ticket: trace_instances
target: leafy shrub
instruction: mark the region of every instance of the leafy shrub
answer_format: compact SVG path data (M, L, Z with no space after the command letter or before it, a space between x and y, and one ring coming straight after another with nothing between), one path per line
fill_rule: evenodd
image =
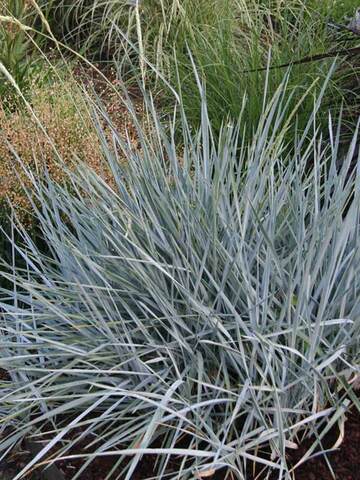
M14 286L3 293L0 343L2 352L0 366L8 371L12 381L3 382L1 412L4 431L0 446L3 453L26 436L44 440L43 449L13 480L17 479L51 450L51 458L83 457L85 462L75 479L95 457L112 454L118 457L108 478L117 478L115 470L124 466L128 480L144 454L157 454L156 472L161 479L173 455L180 457L172 478L191 478L195 470L200 476L223 467L241 479L253 460L266 470L275 469L279 478L291 478L285 452L299 444L304 434L316 433L320 448L322 435L344 416L347 392L352 397L349 381L358 364L360 266L359 173L351 168L355 141L344 159L338 158L339 132L335 129L328 145L324 146L313 114L303 135L298 135L292 155L284 144L287 116L285 87L280 89L265 110L251 143L242 142L245 118L237 125L222 128L218 143L214 142L205 102L202 106L202 126L194 137L182 111L183 152L178 157L173 136L165 133L150 104L155 130L146 134L139 128L141 151L124 142L114 133L113 142L106 147L106 136L99 131L116 185L112 188L85 165L67 173L72 190L53 181L32 180L36 196L34 208L50 252L47 256L36 248L22 229L23 244L15 246L27 262L26 268L4 275ZM127 154L128 166L122 168L117 159L119 147ZM85 438L89 440L89 454L76 449Z

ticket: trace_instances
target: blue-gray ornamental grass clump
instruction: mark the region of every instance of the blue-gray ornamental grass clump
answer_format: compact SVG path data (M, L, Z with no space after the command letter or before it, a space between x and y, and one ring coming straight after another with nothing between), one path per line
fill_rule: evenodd
M68 186L33 179L35 192L34 209L50 252L41 252L19 226L24 241L13 246L24 259L27 266L4 274L14 287L2 293L0 325L0 367L9 371L11 382L2 381L1 423L3 430L0 446L3 455L25 435L38 439L45 433L42 451L13 479L17 480L52 449L54 459L84 457L85 464L74 476L75 480L96 456L116 455L113 472L120 466L126 469L124 479L129 480L144 454L158 454L155 478L201 478L221 467L233 472L235 478L242 479L252 461L283 478L291 478L285 452L299 445L304 431L319 437L303 458L309 457L331 426L344 421L350 384L358 371L360 271L359 216L360 177L353 165L355 139L339 166L339 127L330 119L329 140L325 143L317 129L316 108L305 130L295 135L292 149L284 143L288 121L286 89L280 88L266 107L250 143L241 142L247 118L223 128L215 144L203 95L201 129L193 136L181 111L183 146L180 159L171 125L165 132L150 102L148 108L153 128L145 133L139 128L140 150L123 142L115 132L111 146L99 129L105 155L114 175L112 187L84 165L68 173ZM177 455L177 473L164 477L171 456ZM88 452L75 448L85 437L91 444ZM119 149L125 153L129 162L124 168L117 159ZM269 456L260 453L268 447Z

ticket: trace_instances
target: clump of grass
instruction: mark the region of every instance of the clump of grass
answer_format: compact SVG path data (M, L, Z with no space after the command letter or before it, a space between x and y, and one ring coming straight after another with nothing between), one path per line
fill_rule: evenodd
M122 0L115 2L92 0L82 0L74 2L69 2L62 0L51 1L38 0L36 3L43 13L54 35L66 44L75 48L80 52L88 57L99 59L110 59L112 54L120 48L123 42L117 31L118 27L131 36L134 30L136 31L134 17L136 2Z
M241 100L246 92L248 99L245 116L249 127L249 135L256 127L263 110L263 91L266 87L270 98L281 83L286 67L303 59L339 48L339 42L332 34L328 26L329 14L328 10L294 1L290 2L228 2L220 2L224 8L213 22L193 24L183 37L178 36L175 43L174 52L165 51L167 70L173 86L178 85L182 93L182 99L187 116L195 128L200 124L201 109L198 93L198 80L194 74L194 63L206 90L209 113L215 131L219 131L223 121L227 118L237 119L243 107ZM303 128L312 109L312 97L305 94L310 88L316 97L321 89L334 58L328 58L320 61L308 61L292 67L287 87L292 95L294 107L301 100L297 129ZM323 122L327 122L327 112L329 108L334 112L338 112L345 100L347 90L345 80L348 77L356 78L356 73L348 69L340 58L338 72L328 86L328 94L323 103L324 109ZM184 12L184 18L192 18L191 1L188 10ZM168 103L172 96L171 92L165 99L164 104ZM353 13L356 2L352 2L353 7L348 12ZM214 4L213 9L218 12Z
M96 0L69 3L62 1L39 3L46 13L48 22L61 40L75 48L82 54L94 58L116 59L129 80L133 80L132 73L140 74L149 86L154 87L163 101L164 108L171 112L174 102L172 89L167 89L159 78L165 78L175 88L181 87L183 104L189 121L196 129L200 122L200 106L198 94L198 82L193 73L195 64L201 80L206 86L209 113L215 132L219 132L220 127L225 118L238 119L242 106L241 100L246 92L249 98L246 113L249 135L256 126L262 112L262 101L267 65L271 68L267 88L270 99L282 80L285 70L277 67L334 49L346 47L328 26L329 21L342 21L344 15L353 15L357 4L356 0L324 2L304 2L300 0L283 1L237 0L188 0L180 2L173 0L130 2L100 2ZM305 125L312 108L311 96L304 94L311 88L315 96L319 93L333 59L311 61L292 67L288 86L289 92L297 92L293 97L294 106L304 97L299 113L299 128ZM338 73L329 86L328 98L323 118L326 129L326 112L330 106L333 112L338 112L342 104L346 102L349 112L358 109L354 104L354 95L348 95L357 79L356 63L350 61L353 68L349 69L349 59L344 62L340 59ZM348 119L354 129L354 114Z
M26 18L30 7L29 3L24 0L0 0L0 7L0 94L3 106L5 103L8 109L14 109L17 103L18 99L17 93L13 83L14 81L24 94L27 94L35 77L39 75L39 63L33 53L31 35L26 28ZM9 80L11 76L13 81Z
M118 457L107 477L131 479L137 464L145 454L159 457L151 476L163 479L171 458L181 458L171 478L199 478L222 468L242 479L252 461L281 478L291 478L286 454L289 448L296 448L308 432L318 438L303 458L308 458L331 426L344 420L348 394L359 406L349 384L359 365L360 219L359 204L360 189L359 172L351 168L355 140L345 158L339 159L339 130L332 126L328 145L324 148L315 111L290 152L284 143L288 116L287 89L284 83L264 109L252 141L245 142L244 121L222 128L215 142L203 94L201 129L192 136L184 111L180 112L184 146L180 159L176 152L173 124L166 134L150 102L148 106L155 127L147 134L139 127L140 151L114 133L113 142L107 145L105 133L99 132L115 180L112 188L84 164L76 171L66 170L71 189L52 181L33 180L35 195L34 208L50 252L43 254L20 228L24 243L13 246L25 259L26 267L1 274L14 285L2 293L0 325L1 366L12 378L2 385L2 431L0 450L5 453L25 435L42 441L42 451L16 475L17 480L51 451L51 461L69 458L83 458L84 464L73 477L77 478L95 458L110 454ZM128 166L124 169L116 158L119 147L127 154ZM89 453L76 450L84 438L89 439Z

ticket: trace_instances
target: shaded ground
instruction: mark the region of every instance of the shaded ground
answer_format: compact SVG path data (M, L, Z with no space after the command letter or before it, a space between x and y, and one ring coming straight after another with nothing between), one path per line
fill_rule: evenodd
M323 456L318 456L301 465L295 472L295 480L343 480L360 480L360 413L354 407L347 415L344 439L339 449L326 455L334 472L335 478L331 473ZM7 461L0 464L0 480L12 480L34 453L33 447L27 443L12 455ZM78 471L82 464L80 459L56 463L56 471L41 474L38 470L25 478L28 480L70 480L74 474ZM105 480L106 476L113 467L119 457L103 457L97 459L80 475L79 480ZM154 475L154 469L155 456L145 456L132 476L132 480L144 480ZM311 439L303 442L297 451L291 450L289 457L289 464L294 465L300 460L311 444ZM323 444L324 448L331 448L338 438L339 432L335 428L325 438ZM219 471L208 479L215 480L225 480L225 471ZM262 480L262 475L248 471L247 480ZM174 458L173 464L170 462L168 473L175 471L177 462ZM121 473L118 469L114 474L114 479ZM226 480L235 480L235 477L228 476ZM276 473L271 480L277 479Z
M360 412L354 409L347 415L347 420L345 426L345 437L343 442L339 449L327 455L329 461L334 471L335 478L339 480L360 480ZM326 463L324 457L317 457L310 460L298 468L296 472L296 480L332 480L334 479ZM296 463L304 454L311 442L309 441L301 446L298 451L294 451L291 457L292 462ZM325 447L331 447L336 441L338 437L338 432L334 431L325 439Z
M339 449L328 454L327 456L337 480L360 480L360 412L354 408L347 415L344 440ZM326 461L323 456L318 456L303 464L296 470L295 480L335 480L327 465ZM91 467L81 475L80 480L104 480L106 476L105 472L109 470L114 464L115 459L109 458L105 460L100 459L94 462L93 466ZM154 459L147 457L142 461L140 466L132 477L132 480L143 480L154 475L153 469ZM311 439L302 444L298 450L292 450L289 459L290 464L294 465L301 459L311 444ZM340 433L334 428L324 440L324 448L331 448L335 443ZM66 480L70 479L77 467L69 463L62 466ZM225 473L220 471L208 479L213 480L225 480ZM261 480L261 475L257 477L250 470L246 480ZM232 480L231 476L227 479ZM277 478L275 474L273 479Z

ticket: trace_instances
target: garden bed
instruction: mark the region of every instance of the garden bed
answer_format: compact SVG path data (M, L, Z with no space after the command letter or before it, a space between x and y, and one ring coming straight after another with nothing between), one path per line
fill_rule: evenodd
M347 416L345 435L340 448L326 454L335 475L336 480L359 480L360 476L360 413L353 408ZM295 470L295 480L335 480L323 456L318 456L309 460ZM80 476L78 480L104 480L118 458L114 457L97 458ZM25 451L18 451L9 462L0 466L1 480L12 480L13 476L19 471L30 458ZM144 457L132 477L132 480L145 480L154 476L154 457ZM73 476L82 465L82 460L61 462L56 465L63 476L64 480L71 480ZM304 442L297 451L292 451L289 455L290 465L298 462L311 444L311 439ZM330 448L338 440L339 432L334 429L324 440L324 446ZM217 473L208 478L212 480L231 480L231 475L226 477L222 471L218 471ZM255 475L249 470L247 480L259 480L263 478L258 470ZM45 477L37 470L31 476L25 477L29 480L41 480ZM278 477L274 475L273 480Z

